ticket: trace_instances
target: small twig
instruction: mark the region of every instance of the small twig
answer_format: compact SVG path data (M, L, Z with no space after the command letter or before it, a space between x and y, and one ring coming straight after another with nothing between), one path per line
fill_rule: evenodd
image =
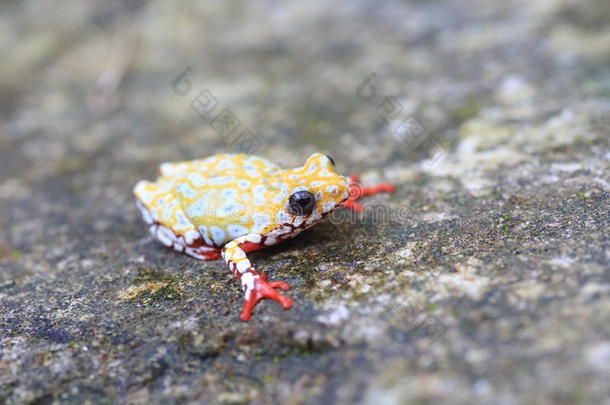
M89 99L91 108L95 110L106 110L114 108L119 103L118 89L126 74L133 60L134 51L137 43L137 31L135 25L133 15L129 15L121 21L115 34L111 50L110 55L104 68L96 83L96 86Z

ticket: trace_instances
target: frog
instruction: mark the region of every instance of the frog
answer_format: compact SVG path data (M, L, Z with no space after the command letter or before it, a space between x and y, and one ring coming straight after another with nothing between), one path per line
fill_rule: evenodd
M361 212L364 208L358 201L363 197L383 192L394 192L396 188L390 184L382 184L372 187L362 187L358 175L342 176L335 171L335 162L328 154L314 153L299 167L285 168L259 156L227 153L194 160L162 163L159 167L159 176L155 181L141 180L133 187L137 206L152 237L162 245L200 260L214 260L222 258L241 286L244 296L244 303L240 316L241 321L250 321L255 306L263 299L270 299L279 303L284 310L293 307L293 300L276 290L288 290L291 285L282 281L269 281L264 273L259 272L248 258L248 253L268 247L294 237L318 223L334 210L341 207Z

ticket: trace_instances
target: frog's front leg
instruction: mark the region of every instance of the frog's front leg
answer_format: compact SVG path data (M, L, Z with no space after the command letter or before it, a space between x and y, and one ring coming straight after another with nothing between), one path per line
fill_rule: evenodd
M360 177L356 175L352 175L348 177L348 181L350 190L350 194L347 200L343 202L343 206L354 211L359 212L363 211L364 207L356 201L361 199L362 197L387 192L391 193L396 191L396 187L392 184L384 183L369 187L363 187L360 183Z
M254 234L247 234L236 239L226 244L222 251L222 256L230 269L240 282L244 293L245 303L240 318L244 321L250 320L251 316L251 312L255 305L262 299L269 298L279 302L284 309L288 309L293 305L293 300L278 293L274 288L279 288L285 290L289 288L289 284L282 282L270 282L266 281L266 275L258 273L254 268L247 257L245 253L266 247L262 242L262 235Z

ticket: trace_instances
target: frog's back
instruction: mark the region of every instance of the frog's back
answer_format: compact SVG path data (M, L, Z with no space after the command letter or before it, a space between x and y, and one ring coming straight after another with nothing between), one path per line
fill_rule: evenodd
M201 232L209 244L220 246L241 232L251 229L254 225L251 218L245 218L243 212L248 204L251 193L270 173L282 169L265 158L241 154L219 154L207 158L173 163L164 163L160 165L161 176L155 181L141 181L134 187L134 193L144 209L148 212L154 222L161 224L179 236Z
M277 165L264 158L252 155L240 154L217 154L207 158L178 162L170 162L162 163L159 168L162 176L171 176L182 175L192 173L197 173L205 178L210 178L224 176L240 176L248 172L258 172L262 175L269 171L280 169Z

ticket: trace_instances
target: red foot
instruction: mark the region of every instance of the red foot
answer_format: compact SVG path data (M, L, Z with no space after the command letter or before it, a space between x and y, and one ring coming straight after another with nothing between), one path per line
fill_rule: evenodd
M363 187L360 183L360 177L356 175L352 175L348 178L351 180L350 185L350 195L347 200L343 204L344 207L359 212L363 211L364 207L360 204L355 202L365 196L378 194L384 192L395 192L396 188L394 185L385 183L370 187Z
M360 204L358 203L354 200L350 198L347 199L347 200L343 202L343 207L350 209L354 211L359 212L363 211L364 207Z
M274 288L279 288L285 290L289 289L290 285L284 282L266 282L266 274L260 274L260 278L254 280L254 287L251 291L249 296L244 305L240 318L243 321L250 321L252 310L261 299L268 298L272 299L280 303L283 309L287 309L291 308L293 304L293 300L278 293Z

